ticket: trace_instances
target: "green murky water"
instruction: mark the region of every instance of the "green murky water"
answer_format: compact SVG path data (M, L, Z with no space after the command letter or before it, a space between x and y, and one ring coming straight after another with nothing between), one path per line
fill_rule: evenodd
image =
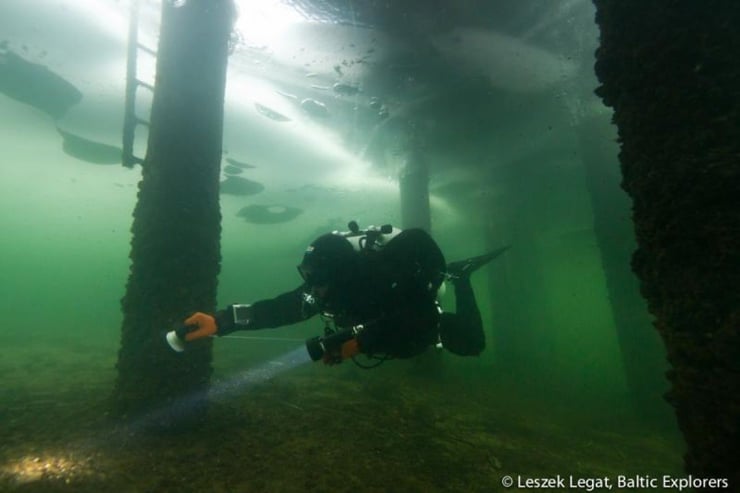
M111 159L121 147L128 1L3 1L0 7L0 228L0 306L5 328L0 333L0 491L501 491L503 478L611 479L680 476L683 446L669 407L662 401L664 355L628 267L632 241L629 204L619 188L618 152L609 112L592 93L596 83L591 70L597 38L591 2L552 2L538 11L533 1L435 9L407 4L382 24L329 22L327 3L314 2L316 22L300 16L310 3L251 2L242 6L228 75L221 202L223 232L219 303L249 302L291 289L299 283L294 267L310 239L356 220L362 225L401 222L398 178L411 156L405 145L409 125L422 136L421 153L429 168L432 232L450 261L510 243L511 250L472 278L488 335L488 349L477 359L432 352L412 361L391 361L369 372L348 363L332 368L313 363L286 369L271 363L324 329L318 320L279 330L215 341L213 385L228 387L213 404L205 427L175 436L130 435L108 418L122 320L120 306L128 274L131 218L142 170L122 168ZM140 40L156 47L159 1L141 1ZM271 376L228 388L253 368L273 368ZM153 58L140 53L139 78L153 82ZM336 15L362 20L366 13L358 3ZM146 119L150 100L144 91L136 102L138 115ZM147 132L137 130L134 153L144 156ZM455 310L451 292L442 300L446 309Z

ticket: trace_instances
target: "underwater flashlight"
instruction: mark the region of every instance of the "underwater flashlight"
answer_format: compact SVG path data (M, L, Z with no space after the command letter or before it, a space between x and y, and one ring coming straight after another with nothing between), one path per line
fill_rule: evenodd
M212 316L201 312L197 312L185 320L185 324L167 333L165 338L170 347L175 351L180 352L184 352L186 343L200 339L213 336L217 333L218 329L215 318Z
M167 342L172 349L177 352L183 352L185 349L186 340L185 337L192 328L187 326L183 326L176 329L168 332L165 338Z
M357 325L343 330L322 336L317 336L306 340L305 345L308 353L312 361L318 361L322 359L327 351L333 352L337 350L346 342L353 338L365 328L361 325Z

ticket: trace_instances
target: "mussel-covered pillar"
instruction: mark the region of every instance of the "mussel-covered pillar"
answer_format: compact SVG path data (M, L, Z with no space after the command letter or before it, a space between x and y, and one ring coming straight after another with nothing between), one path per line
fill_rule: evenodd
M122 336L117 365L118 373L113 398L116 415L132 417L147 413L158 418L155 426L172 424L175 418L200 421L205 410L204 394L211 374L211 343L207 340L193 344L184 354L174 353L165 342L163 333L195 310L208 311L215 309L220 256L219 174L222 146L223 112L228 46L234 15L232 0L189 0L185 2L163 2L156 80L150 123L149 140L132 228L131 265L126 293L122 301L123 315Z
M729 479L732 492L740 490L740 321L740 63L740 11L736 1L722 0L709 4L687 0L595 0L602 41L597 53L596 72L602 84L596 92L613 108L621 145L620 156L624 189L631 195L638 247L631 261L666 348L671 368L668 373L671 389L667 395L689 447L684 461L687 471L696 477ZM710 490L697 484L696 491Z

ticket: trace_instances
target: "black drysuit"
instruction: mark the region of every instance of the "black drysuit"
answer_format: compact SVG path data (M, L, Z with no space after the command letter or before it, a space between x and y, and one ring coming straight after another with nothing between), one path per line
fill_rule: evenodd
M338 328L347 328L361 324L365 327L357 336L361 352L371 355L383 354L404 359L416 355L440 340L445 348L458 355L477 355L483 350L485 342L480 315L469 279L464 277L454 281L457 313L442 313L436 301L437 291L444 280L446 266L444 256L435 242L427 233L419 229L407 229L400 233L379 250L369 248L360 251L353 271L338 285L331 285L324 300L313 299L309 296L310 288L304 284L293 290L273 298L253 303L249 329L257 329L279 327L299 322L320 313L330 316Z

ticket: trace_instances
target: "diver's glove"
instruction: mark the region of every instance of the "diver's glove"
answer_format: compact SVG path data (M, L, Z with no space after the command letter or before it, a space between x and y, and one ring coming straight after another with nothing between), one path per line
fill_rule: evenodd
M225 335L235 331L249 329L252 316L252 311L250 305L241 305L235 304L229 306L225 309L217 312L214 316L201 312L196 312L185 320L183 326L167 333L166 339L173 350L180 352L184 351L186 343L207 337Z
M216 334L218 330L214 317L205 313L200 312L196 312L184 321L184 324L176 329L171 331L166 334L166 341L174 351L181 352L185 350L187 343L200 339L211 336Z
M340 363L345 359L351 358L361 352L357 336L364 329L364 325L357 325L352 327L335 332L328 333L323 336L317 336L306 340L306 348L310 358L314 361L322 360L325 364L332 365Z
M341 363L342 361L350 358L360 353L359 343L355 337L346 341L340 345L326 350L322 358L325 365L333 365Z

